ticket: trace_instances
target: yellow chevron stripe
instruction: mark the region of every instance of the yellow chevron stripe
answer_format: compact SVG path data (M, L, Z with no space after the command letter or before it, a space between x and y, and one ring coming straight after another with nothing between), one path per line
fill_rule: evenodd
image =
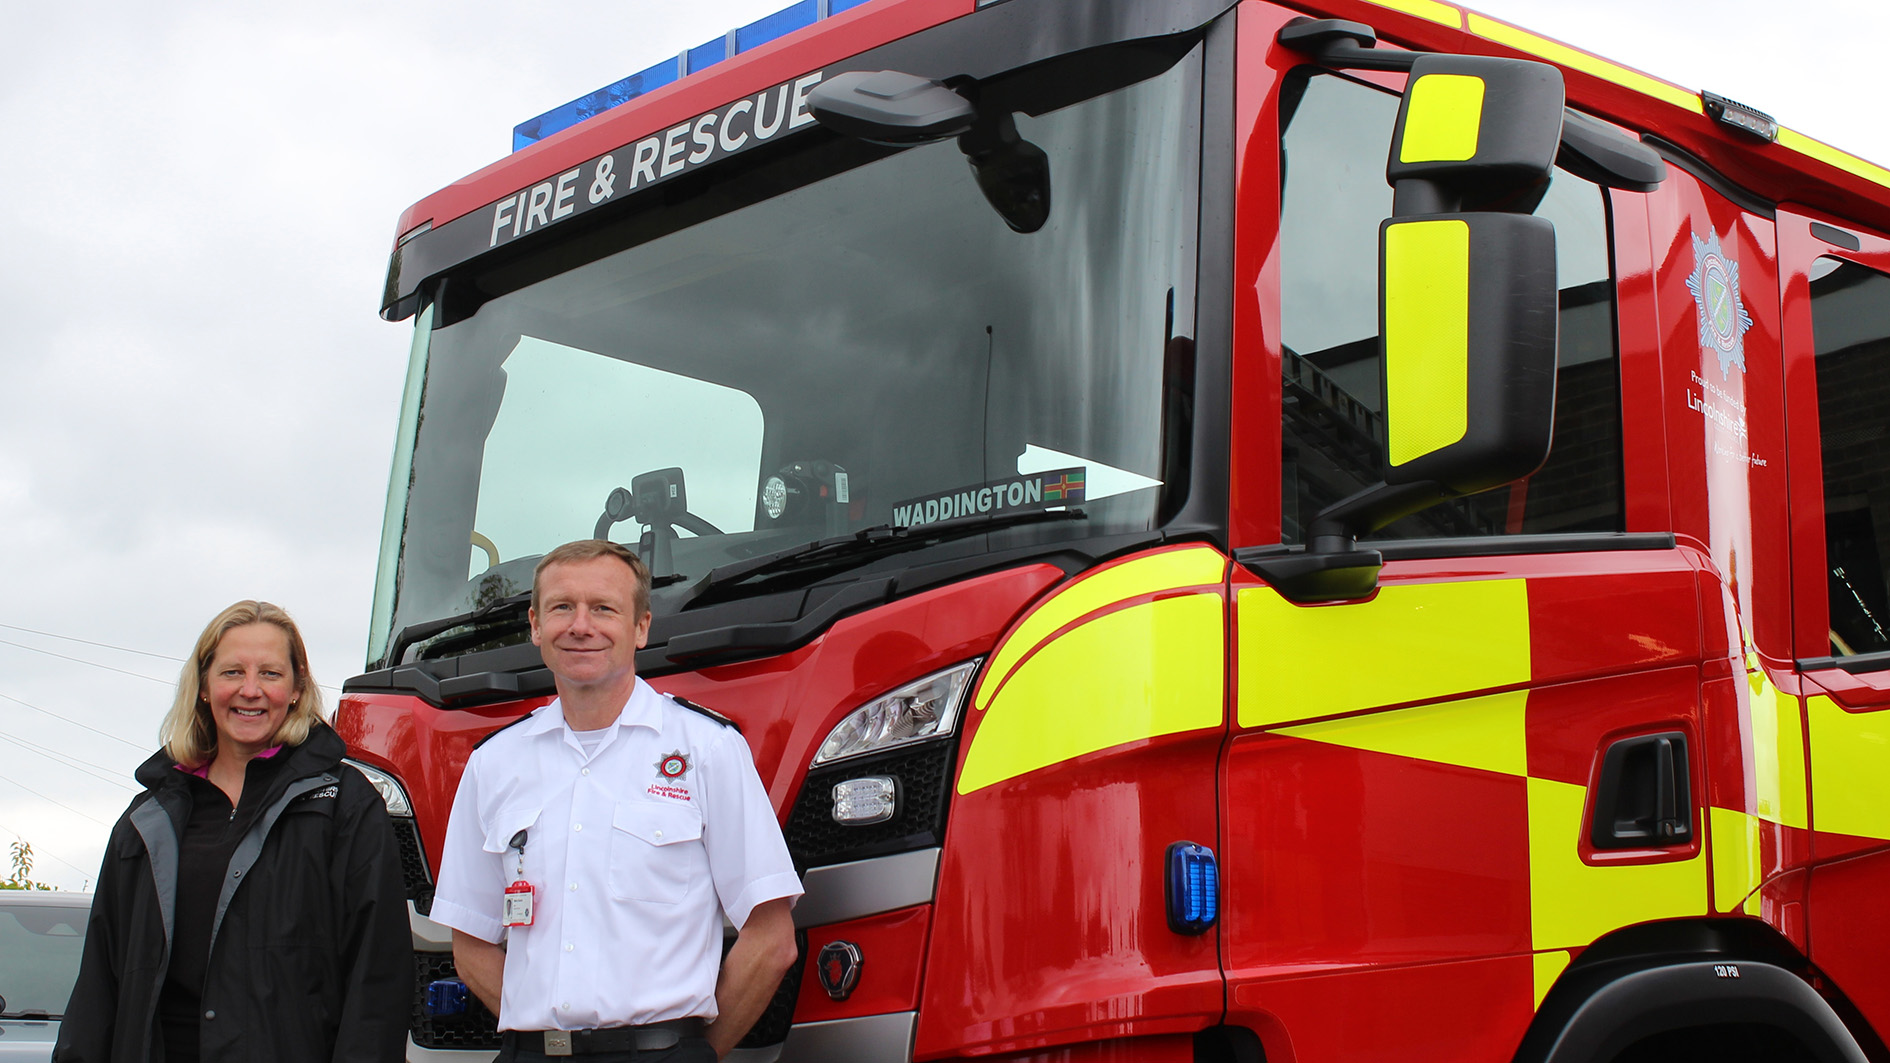
M1828 697L1816 696L1809 699L1813 792L1816 796L1815 825L1819 831L1890 840L1890 709L1852 714Z
M1717 807L1708 807L1708 821L1715 907L1721 912L1733 912L1762 885L1761 844L1762 819L1745 812Z
M1526 775L1525 691L1513 692L1282 728L1277 733L1348 747L1519 776Z
M1557 978L1570 963L1571 955L1567 950L1539 952L1534 955L1534 1002L1538 1009Z
M973 705L980 710L988 708L992 696L1018 663L1059 629L1085 615L1115 603L1162 590L1223 583L1226 571L1226 557L1210 547L1189 547L1148 555L1091 573L1052 593L1005 639L986 668L973 697Z
M1434 0L1371 0L1378 6L1423 18L1454 28L1462 28L1462 17L1460 11L1452 5Z
M1531 654L1526 581L1519 579L1385 585L1371 601L1324 606L1297 606L1265 587L1243 589L1236 599L1240 658L1238 709L1240 725L1248 727L1285 723L1522 684L1530 680ZM1292 662L1292 666L1268 669L1252 666L1267 661Z
M1578 850L1583 823L1587 788L1551 780L1529 778L1528 793L1532 937L1536 950L1585 946L1612 929L1649 920L1706 913L1706 863L1702 853L1684 861L1600 867L1583 863Z
M1547 38L1496 21L1473 12L1467 12L1470 33L1622 86L1695 113L1704 113L1698 94Z
M1225 606L1220 593L1201 593L1157 600L1100 615L1050 641L1018 668L986 709L966 753L957 786L961 795L1076 757L1155 736L1223 725L1224 718Z
M1748 672L1748 698L1752 740L1751 776L1755 783L1756 807L1752 810L1760 819L1803 830L1810 827L1802 717L1797 697L1781 693L1761 669Z
M1890 187L1890 170L1855 156L1788 128L1780 127L1778 135L1778 144L1818 161L1886 187Z

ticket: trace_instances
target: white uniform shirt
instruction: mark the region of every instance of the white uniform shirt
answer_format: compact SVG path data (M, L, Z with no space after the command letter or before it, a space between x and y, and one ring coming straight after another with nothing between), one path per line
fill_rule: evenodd
M499 1028L516 1030L579 1029L641 1024L691 1016L713 1019L724 913L739 928L762 902L802 894L777 819L740 733L677 704L639 679L625 708L595 752L587 756L555 700L475 749L467 765L451 812L431 918L491 943L508 934ZM504 889L519 876L519 854L508 843L520 829L527 830L522 877L536 886L533 926L502 928Z

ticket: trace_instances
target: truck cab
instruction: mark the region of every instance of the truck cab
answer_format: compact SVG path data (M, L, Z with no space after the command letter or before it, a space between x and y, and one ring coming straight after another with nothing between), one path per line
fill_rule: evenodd
M1881 385L1890 375L1890 173L1709 93L1691 92L1443 1L806 0L760 31L701 48L524 127L515 154L420 201L399 220L381 313L414 329L364 674L349 680L335 721L401 830L416 944L412 1060L470 1060L497 1047L494 1018L454 985L449 932L426 918L449 808L472 745L554 694L525 619L534 564L559 543L593 536L630 544L653 567L652 626L639 675L740 725L807 887L795 913L804 958L737 1053L740 1059L1258 1060L1395 1059L1883 1058L1890 983L1873 960L1890 948L1890 649Z

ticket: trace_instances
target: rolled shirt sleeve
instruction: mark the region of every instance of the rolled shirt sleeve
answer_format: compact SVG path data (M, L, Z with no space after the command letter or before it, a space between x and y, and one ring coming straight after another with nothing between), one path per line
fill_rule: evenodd
M760 779L747 743L733 728L723 728L709 749L713 759L703 777L705 822L703 836L713 882L722 909L737 929L743 926L756 906L780 898L798 898L803 892L773 807Z
M479 806L479 751L475 751L462 774L448 823L430 919L490 943L498 943L503 933L502 921L505 885L504 852L490 852L486 845L486 828Z

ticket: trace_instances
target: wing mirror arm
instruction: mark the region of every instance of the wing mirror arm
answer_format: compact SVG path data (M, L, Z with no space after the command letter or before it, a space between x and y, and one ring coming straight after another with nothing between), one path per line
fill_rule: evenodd
M1384 561L1379 550L1358 547L1357 539L1452 496L1441 484L1427 481L1405 484L1376 483L1320 511L1307 526L1305 551L1242 557L1245 564L1288 600L1302 604L1359 599L1371 595Z
M1606 187L1639 192L1652 192L1662 183L1668 171L1665 161L1653 148L1607 124L1571 109L1565 109L1561 140L1556 161L1564 169ZM1409 72L1420 57L1433 53L1376 49L1376 32L1370 25L1346 20L1302 17L1288 22L1276 36L1280 45L1305 53L1320 65L1336 69L1360 69Z

